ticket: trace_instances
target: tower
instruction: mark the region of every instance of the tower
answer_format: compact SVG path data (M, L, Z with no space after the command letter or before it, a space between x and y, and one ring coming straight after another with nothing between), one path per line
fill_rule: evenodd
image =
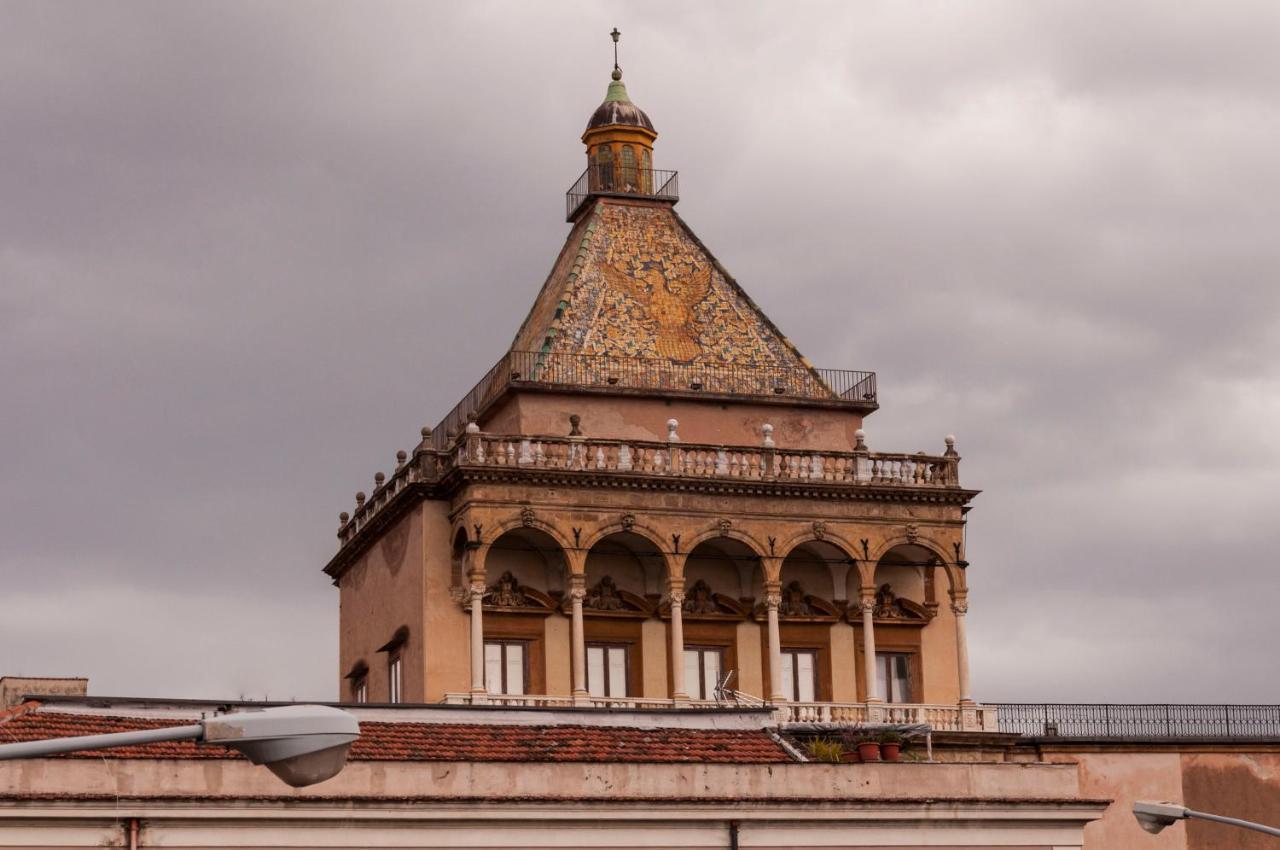
M815 368L757 306L676 212L678 175L652 169L653 124L628 96L616 63L608 93L583 132L589 166L567 193L568 238L506 353L418 445L340 520L338 552L325 569L340 590L340 657L343 697L356 700L599 706L708 705L726 699L770 702L791 719L929 718L936 728L975 728L986 716L970 697L964 623L968 595L963 547L964 515L975 492L961 488L953 438L939 454L872 452L861 426L878 407L875 373Z

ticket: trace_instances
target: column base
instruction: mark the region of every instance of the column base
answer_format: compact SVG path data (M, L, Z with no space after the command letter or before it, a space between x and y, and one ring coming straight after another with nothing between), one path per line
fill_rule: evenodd
M672 700L677 703L688 703L691 699L686 693L680 692L675 692L672 696Z
M487 690L483 689L472 689L470 692L470 703L473 705L483 705L489 703L489 695Z
M887 718L887 712L885 704L883 700L879 698L874 698L866 700L868 722L879 723L884 722Z
M591 697L589 692L585 691L575 691L572 695L573 702L576 707L590 707L591 703Z

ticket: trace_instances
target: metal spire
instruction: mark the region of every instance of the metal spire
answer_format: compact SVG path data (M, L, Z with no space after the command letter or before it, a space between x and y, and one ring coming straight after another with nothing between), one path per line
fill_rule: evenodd
M615 57L614 69L612 73L612 79L616 80L620 80L622 76L622 72L618 63L618 44L620 36L620 31L615 27L610 34L614 44L614 59Z

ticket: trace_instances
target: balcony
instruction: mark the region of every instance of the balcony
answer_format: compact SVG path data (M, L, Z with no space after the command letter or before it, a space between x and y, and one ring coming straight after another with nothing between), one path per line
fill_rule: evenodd
M675 203L679 200L678 183L678 172L625 166L619 162L608 164L594 164L589 166L566 193L566 220L572 222L590 199L601 196L657 199Z
M931 499L946 494L964 500L971 494L961 489L958 471L960 458L949 441L946 452L938 455L872 452L864 449L845 452L781 449L772 445L740 446L567 437L537 437L483 433L469 429L440 448L420 448L411 458L405 455L389 478L375 476L376 488L367 498L359 494L354 514L344 518L338 533L341 548L408 489L435 484L451 474L471 469L504 469L536 473L550 471L587 474L692 479L730 484L735 481L842 488L893 489L929 493Z
M696 709L738 707L772 707L777 723L822 723L845 724L886 723L903 725L922 724L930 726L933 731L996 731L996 708L977 705L945 705L929 704L800 702L769 704L754 698L739 701L681 700L654 698L616 698L594 697L576 699L569 695L475 695L468 693L447 693L443 701L447 704L460 705L479 704L505 706L550 708L591 708L637 710L670 709Z
M1280 705L1174 704L1049 704L1003 703L996 705L999 732L1033 737L1084 740L1167 740L1280 739Z
M512 351L499 360L442 420L431 433L435 449L444 451L462 431L469 416L479 416L486 407L510 389L554 389L563 387L591 392L623 393L654 390L668 396L698 397L717 396L788 402L800 401L816 405L842 407L866 413L878 408L875 372L764 365L672 361L668 359Z

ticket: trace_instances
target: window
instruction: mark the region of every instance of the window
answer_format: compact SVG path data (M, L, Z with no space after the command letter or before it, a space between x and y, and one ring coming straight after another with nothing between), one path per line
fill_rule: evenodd
M494 695L523 695L526 691L526 665L527 653L525 643L516 641L486 641L485 646L485 686L488 693Z
M395 651L389 656L388 669L389 693L388 703L400 703L402 699L402 659L399 651Z
M596 149L595 165L592 184L590 188L595 191L612 191L614 182L613 163L613 154L611 148L606 145L601 145Z
M690 699L710 700L715 698L715 690L719 682L723 665L723 648L710 648L686 647L684 651L684 664L685 690Z
M886 702L907 703L913 701L911 685L911 655L907 653L876 653L876 665L877 685L881 696Z
M637 192L636 158L633 146L627 145L622 148L621 154L622 190L626 192Z
M351 697L353 702L358 703L367 703L367 676L363 675L351 680Z
M781 654L782 666L782 680L783 694L788 701L797 702L814 702L816 698L817 673L816 652L812 650L794 650L784 649Z
M587 644L586 649L586 681L588 692L595 697L626 697L629 660L629 647L624 645Z

